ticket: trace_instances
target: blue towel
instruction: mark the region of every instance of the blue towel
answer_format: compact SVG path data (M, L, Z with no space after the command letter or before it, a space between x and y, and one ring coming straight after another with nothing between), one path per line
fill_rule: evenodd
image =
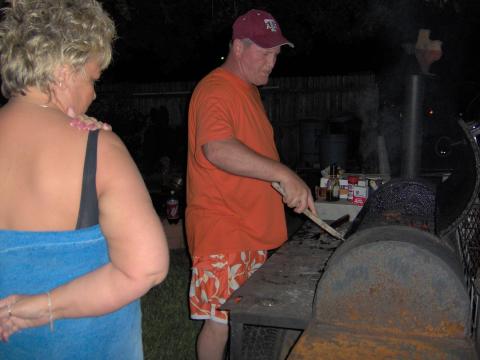
M81 230L50 232L36 232L0 230L0 299L13 293L28 294L44 293L77 277L92 271L109 262L107 243L98 224ZM143 359L141 332L141 313L139 299L115 312L97 317L55 320L54 332L50 331L49 325L23 330L11 336L8 343L0 343L0 360L49 359L59 360L68 359L97 359L101 360L118 359L132 360ZM87 296L95 297L97 295L93 293Z

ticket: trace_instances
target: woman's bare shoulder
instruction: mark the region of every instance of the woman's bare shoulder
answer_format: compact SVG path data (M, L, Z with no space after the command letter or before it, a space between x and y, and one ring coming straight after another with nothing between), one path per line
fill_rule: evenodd
M136 165L124 143L118 135L111 131L100 130L99 137L97 155L97 185L100 189L98 190L107 189L102 186L108 183L107 187L114 182L118 184L124 182L128 181L139 184L142 183L142 178Z
M98 149L98 156L100 157L104 156L110 158L110 159L120 157L131 157L126 146L122 140L119 135L112 131L103 130L99 130Z

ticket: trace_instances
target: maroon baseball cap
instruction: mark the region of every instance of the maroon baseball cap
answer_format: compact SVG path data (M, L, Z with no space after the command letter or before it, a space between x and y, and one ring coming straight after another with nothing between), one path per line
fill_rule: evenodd
M254 42L257 45L263 48L271 48L283 45L287 45L294 47L293 43L290 42L283 36L279 25L272 15L267 12L260 10L253 9L237 18L233 25L233 34L232 39L243 39L247 38Z

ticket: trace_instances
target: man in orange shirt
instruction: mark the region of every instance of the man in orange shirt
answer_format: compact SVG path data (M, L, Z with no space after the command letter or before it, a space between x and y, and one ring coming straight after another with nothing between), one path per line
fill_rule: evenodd
M197 341L198 359L222 359L228 336L228 315L218 309L235 290L257 269L265 262L267 251L278 247L288 238L282 197L271 187L271 181L279 182L285 192L284 203L299 214L308 208L315 213L314 202L309 187L288 167L280 163L274 140L273 130L265 112L257 86L266 85L282 45L294 46L283 35L277 22L269 13L258 10L251 10L235 20L230 51L224 64L207 75L197 86L190 101L188 126L187 196L186 227L189 250L193 261L190 297L191 318L205 320Z

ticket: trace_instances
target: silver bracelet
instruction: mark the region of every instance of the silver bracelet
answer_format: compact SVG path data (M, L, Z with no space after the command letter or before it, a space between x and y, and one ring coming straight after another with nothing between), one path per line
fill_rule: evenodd
M53 316L52 309L52 304L50 291L47 291L48 303L49 318L50 330L52 333L54 330Z

